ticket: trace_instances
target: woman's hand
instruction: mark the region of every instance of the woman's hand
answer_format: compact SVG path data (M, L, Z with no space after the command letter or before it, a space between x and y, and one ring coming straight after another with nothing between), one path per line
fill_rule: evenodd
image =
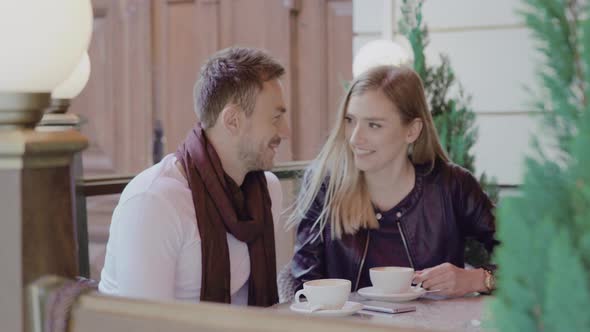
M413 282L417 284L422 283L422 287L429 290L439 290L438 294L454 297L461 296L474 292L482 292L488 290L485 286L485 273L483 269L466 270L455 266L449 263L444 263L434 267L415 272Z

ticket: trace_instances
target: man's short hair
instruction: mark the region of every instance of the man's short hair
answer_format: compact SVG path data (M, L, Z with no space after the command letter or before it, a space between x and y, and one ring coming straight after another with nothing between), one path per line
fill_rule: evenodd
M234 103L240 106L245 112L248 117L254 110L257 94L262 88L264 82L279 78L285 73L284 67L275 59L263 50L253 48L231 47L220 51L214 54L201 69L199 79L195 85L194 90L195 111L204 128L209 128L213 126L224 107L229 103Z

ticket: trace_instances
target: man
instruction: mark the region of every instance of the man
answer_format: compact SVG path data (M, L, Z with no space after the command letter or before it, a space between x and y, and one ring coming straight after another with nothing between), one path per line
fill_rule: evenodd
M195 110L200 120L175 153L167 156L160 162L139 174L125 189L114 212L99 290L107 294L154 299L198 300L262 306L269 306L278 302L276 283L276 267L273 220L278 220L282 202L280 184L272 173L260 171L271 169L280 141L289 135L283 91L279 78L284 74L284 67L263 51L245 48L230 48L218 52L202 67L199 79L194 90Z

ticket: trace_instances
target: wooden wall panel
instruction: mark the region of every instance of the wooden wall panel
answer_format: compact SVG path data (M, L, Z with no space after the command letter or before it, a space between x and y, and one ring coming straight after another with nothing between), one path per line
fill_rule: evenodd
M342 82L352 79L352 0L334 0L328 1L302 0L300 16L297 21L297 75L298 93L296 98L299 104L295 115L294 128L294 159L299 160L314 159L326 139L334 119L343 89Z
M69 112L75 113L81 116L86 122L82 124L82 133L89 138L89 146L84 152L85 175L90 175L101 173L115 172L114 133L115 123L114 76L115 71L113 65L114 44L110 39L115 28L113 22L111 9L106 1L94 1L94 22L91 43L88 51L91 64L91 73L88 83L80 95L73 100Z
M196 120L192 91L200 67L212 53L220 49L236 45L265 48L287 66L290 62L290 51L289 24L291 12L281 1L271 0L206 0L182 1L163 2L156 7L154 18L156 33L155 48L156 85L164 88L157 88L156 116L162 119L165 138L165 153L173 152ZM279 151L279 160L291 160L291 149L287 141ZM291 78L288 74L284 82L288 100L290 95Z
M154 119L162 122L165 136L165 152L173 152L197 119L194 113L192 91L200 67L210 54L221 48L236 45L265 48L279 59L288 69L284 82L293 135L280 151L279 160L296 160L313 158L323 143L331 126L343 91L343 82L351 79L352 45L352 0L174 0L162 1L132 0L94 0L95 22L93 37L89 52L92 64L92 74L88 85L81 95L74 100L71 110L85 117L88 121L81 131L90 138L91 146L84 154L85 174L126 173L139 171L151 164Z
M91 64L91 74L88 84L81 94L74 100L69 111L80 115L86 120L82 127L82 132L90 139L90 147L83 153L84 175L119 173L136 173L151 164L152 136L152 92L151 57L151 5L149 1L133 0L93 0L94 26L89 52Z
M199 1L195 0L173 1L157 1L154 10L154 49L155 83L156 105L155 116L162 121L165 136L164 149L166 153L175 151L179 143L185 138L187 133L197 120L193 104L193 87L198 76L199 68L209 55L219 48L218 35L218 17L219 5L218 1Z
M352 44L352 17L353 9L351 1L329 1L326 16L327 33L326 38L328 82L332 83L327 85L328 93L328 127L324 129L329 131L334 125L336 116L340 103L346 92L344 88L346 83L352 79L352 63L353 59Z
M300 160L312 159L316 155L325 139L325 134L327 126L327 117L328 109L326 84L331 84L327 78L326 66L327 60L325 46L325 1L302 0L301 10L297 20L297 61L299 65L297 69L298 81L293 83L298 85L297 93L298 109L294 111L293 135L294 145L294 160Z
M278 161L309 159L314 157L323 143L332 124L343 89L343 82L351 79L352 47L352 0L295 0L291 1L269 0L177 0L164 2L156 7L155 23L156 35L156 69L157 103L156 116L163 121L166 140L165 152L172 152L183 139L197 117L193 113L192 87L198 76L198 69L210 54L219 49L235 45L264 48L279 59L288 70L284 81L287 102L290 112L290 123L293 134L291 139L280 147Z
M221 0L220 5L220 19L221 25L220 48L235 46L242 46L262 48L266 50L280 61L286 67L286 73L282 80L289 114L289 122L291 126L291 117L295 111L291 89L295 75L292 75L295 69L291 51L295 44L294 36L290 22L295 13L291 7L285 5L283 1L269 0ZM293 138L282 142L276 161L283 161L292 160L292 150Z

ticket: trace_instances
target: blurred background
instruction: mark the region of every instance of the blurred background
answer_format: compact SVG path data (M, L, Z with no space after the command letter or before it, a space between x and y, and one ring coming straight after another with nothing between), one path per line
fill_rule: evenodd
M89 54L92 70L88 84L72 104L69 112L83 117L81 132L90 139L90 147L83 152L83 177L133 175L155 163L165 154L173 152L197 120L193 110L192 91L200 66L216 50L235 45L265 48L282 62L287 70L285 84L292 138L281 145L278 162L309 160L315 157L328 133L347 83L352 79L353 58L367 42L397 35L401 1L391 0L93 0L94 25ZM521 18L516 12L519 0L429 0L423 4L423 22L429 29L429 43L425 50L426 62L435 65L440 61L440 54L447 54L457 79L471 99L478 135L472 150L476 174L485 173L503 187L522 184L524 156L529 153L531 135L542 136L528 90L533 90L534 49ZM88 196L87 202L91 277L99 280L111 216L119 195ZM284 231L280 221L276 227L278 268L287 263L292 255L292 234ZM286 207L291 203L295 187L291 181L282 181ZM448 94L459 93L455 86Z

